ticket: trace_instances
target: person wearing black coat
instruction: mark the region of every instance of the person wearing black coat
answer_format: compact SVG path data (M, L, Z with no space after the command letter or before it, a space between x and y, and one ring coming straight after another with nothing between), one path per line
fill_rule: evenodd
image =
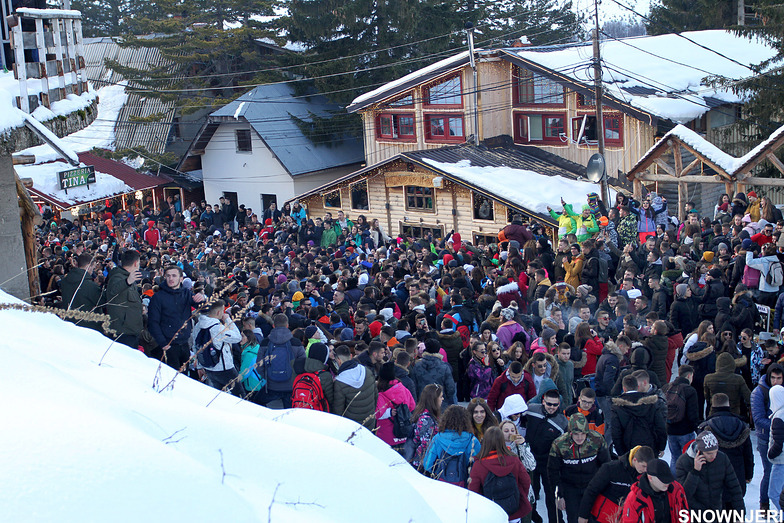
M651 395L637 391L637 379L628 375L624 380L624 393L619 397L612 399L611 420L613 445L618 455L622 455L638 445L648 445L658 453L666 449L667 438L664 410L658 400L658 395Z
M675 286L675 299L672 304L670 310L669 321L679 330L684 333L689 333L695 330L699 322L699 316L695 303L695 299L692 297L691 290L687 284L682 283Z
M77 257L78 267L71 268L65 276L60 280L60 287L62 294L62 307L67 310L78 310L88 312L101 312L96 309L101 300L102 292L100 287L93 281L91 267L92 255L83 253ZM67 320L85 327L101 332L101 323L81 321L68 317Z
M729 459L732 465L744 496L746 492L746 485L753 479L754 467L754 459L749 426L738 416L730 412L728 398L722 398L723 394L717 394L713 399L713 414L704 421L699 427L700 431L709 430L715 435L719 444L719 448ZM728 499L729 493L725 493L725 499Z
M415 383L409 374L408 367L410 363L410 355L407 359L399 355L406 353L404 352L399 353L395 363L395 378L403 384L411 393L416 402L418 397ZM400 364L405 361L405 365Z
M713 319L714 328L714 332L719 333L725 330L725 326L731 328L735 331L735 327L731 324L733 320L731 312L731 299L725 296L722 296L716 300L716 313Z
M611 396L619 396L623 393L622 382L623 378L638 370L643 370L648 371L651 384L658 388L662 385L656 373L650 371L650 367L652 360L652 356L650 350L638 342L634 342L632 346L632 351L630 359L630 366L621 370L610 393Z
M668 330L667 324L662 320L657 320L653 325L651 335L644 340L643 344L649 351L652 357L649 367L649 373L654 373L658 378L659 384L656 386L661 387L661 383L668 383L668 378L666 361L668 350L668 340L667 336Z
M591 480L585 490L579 509L579 518L590 519L592 508L597 501L602 502L604 498L618 506L622 505L632 486L645 471L647 467L647 463L656 458L652 448L645 446L639 446L611 461L603 464Z
M684 445L694 438L699 416L699 404L697 392L691 384L694 376L694 369L688 365L681 365L678 370L678 376L671 382L665 385L662 390L666 397L668 392L674 389L675 393L681 395L685 402L685 411L682 420L667 421L666 425L671 456L671 468L674 472L677 459L682 453Z
M706 283L703 294L700 300L699 312L702 319L713 319L716 315L718 311L717 304L718 299L725 296L726 292L724 284L721 280L722 275L721 270L717 268L712 268L706 276Z

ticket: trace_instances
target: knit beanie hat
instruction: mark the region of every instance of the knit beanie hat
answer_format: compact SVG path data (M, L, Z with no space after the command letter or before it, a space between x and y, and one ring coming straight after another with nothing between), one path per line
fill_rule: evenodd
M688 288L687 284L683 283L676 285L676 292L677 296L682 298L685 297Z
M316 360L323 364L327 363L329 356L329 350L327 346L323 343L318 342L311 345L308 350L308 358Z
M318 330L317 326L311 325L305 329L305 339L309 339L314 338Z
M542 330L542 332L541 337L543 341L545 340L549 340L552 336L556 335L556 331L551 328L547 327Z
M369 324L368 329L370 333L373 338L377 337L381 331L383 324L378 321L374 321Z
M715 435L711 431L707 431L707 430L700 433L697 437L695 441L696 449L701 452L707 452L719 449L718 441Z
M515 310L511 308L505 308L501 310L501 314L502 318L506 321L512 321L515 315Z
M395 379L395 366L394 362L390 361L390 362L383 363L379 372L379 379L386 381L391 381Z
M439 353L441 346L438 340L432 339L434 338L430 338L425 341L425 352L432 354L436 354Z

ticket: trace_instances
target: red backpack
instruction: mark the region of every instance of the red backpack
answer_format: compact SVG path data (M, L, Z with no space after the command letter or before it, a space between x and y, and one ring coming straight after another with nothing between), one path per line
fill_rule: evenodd
M326 412L330 412L328 403L325 397L318 375L314 373L306 372L297 376L293 384L292 399L292 408L302 408Z

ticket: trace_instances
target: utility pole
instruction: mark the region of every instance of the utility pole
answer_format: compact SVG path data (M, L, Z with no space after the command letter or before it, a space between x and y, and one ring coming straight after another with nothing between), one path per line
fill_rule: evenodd
M605 142L604 127L602 103L603 99L602 94L602 74L600 57L598 0L594 0L595 8L595 28L593 34L594 87L595 93L596 119L596 124L598 144L598 152L604 159L605 153ZM607 209L610 205L607 178L608 174L605 168L605 172L600 180L601 198Z
M475 57L474 42L473 34L474 30L473 24L470 22L466 22L465 26L467 33L468 39L470 63L473 73L473 104L474 144L478 146L479 144L479 126L478 103L478 75Z
M740 27L745 25L745 0L738 0L737 15L737 23Z

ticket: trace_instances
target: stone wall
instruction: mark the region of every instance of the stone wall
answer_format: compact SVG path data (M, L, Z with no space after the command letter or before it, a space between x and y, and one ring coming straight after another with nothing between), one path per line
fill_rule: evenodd
M65 116L59 116L42 123L56 135L62 137L80 130L91 124L97 118L97 97L91 104L83 109L73 112ZM12 129L0 134L0 155L8 155L43 143L38 136L26 127L22 126Z

